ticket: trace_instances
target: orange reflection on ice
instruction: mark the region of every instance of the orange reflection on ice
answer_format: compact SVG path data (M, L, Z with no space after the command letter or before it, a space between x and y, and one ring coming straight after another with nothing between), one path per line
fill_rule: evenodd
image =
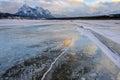
M72 38L66 38L63 42L63 47L67 48L68 47L69 47L72 42Z

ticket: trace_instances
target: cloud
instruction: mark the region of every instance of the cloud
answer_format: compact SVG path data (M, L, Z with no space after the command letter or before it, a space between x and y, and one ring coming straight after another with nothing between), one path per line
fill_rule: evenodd
M81 16L94 15L98 15L113 14L120 13L120 8L119 10L120 6L120 5L119 1L118 3L114 2L103 2L105 3L101 2L96 2L92 3L80 3L77 5L72 5L72 7L68 8L71 10L67 11L71 13L70 14L66 12L68 14L71 16Z
M66 0L69 2L83 2L85 0Z
M120 2L120 0L111 0L114 2Z
M34 0L29 0L27 1L32 2Z
M27 4L33 7L38 6L42 7L49 10L53 15L59 15L74 16L79 16L94 15L110 14L115 13L120 13L120 9L119 11L120 6L120 2L117 1L120 1L120 0L91 0L91 2L87 2L90 0L18 0L20 1L16 0L11 0L13 1L8 0L6 1L0 1L0 12L6 12L15 13L19 7L26 3Z
M120 9L120 3L111 2L107 2L105 3L98 3L92 4L91 10L92 9L94 9L94 13L91 14L96 14L100 15L105 14L109 14L120 13L119 7Z
M15 13L18 9L18 8L24 4L25 3L20 2L16 2L4 1L0 1L0 12L4 12Z

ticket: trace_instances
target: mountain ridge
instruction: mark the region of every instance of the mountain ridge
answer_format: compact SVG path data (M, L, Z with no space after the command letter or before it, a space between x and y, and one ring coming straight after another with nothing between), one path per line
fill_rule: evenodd
M33 8L25 4L23 6L19 8L17 13L15 13L16 15L25 16L36 18L49 18L53 17L50 11L41 7L37 7Z
M20 7L16 13L12 14L8 13L4 13L0 12L0 18L21 18L34 19L48 18L52 18L55 16L52 16L51 12L48 10L41 7L37 7L33 8L25 4L24 5Z

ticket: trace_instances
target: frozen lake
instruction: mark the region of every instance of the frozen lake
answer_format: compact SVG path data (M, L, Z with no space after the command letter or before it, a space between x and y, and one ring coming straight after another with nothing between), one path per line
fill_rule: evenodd
M39 21L25 22L16 22L16 24L14 24L10 22L6 23L6 24L1 21L0 30L0 80L38 80L42 79L47 80L120 80L120 70L109 58L101 49L101 48L97 46L95 42L91 41L88 37L83 34L80 34L77 30L78 26L74 25L71 21L62 22L58 22L54 21L54 23L47 21L48 22L43 21L42 20L40 24ZM56 61L56 62L52 67L50 71L45 75L45 78L43 78L43 75L47 72L50 67L52 62L54 62L55 59ZM56 59L60 54L64 53L63 55L56 60Z

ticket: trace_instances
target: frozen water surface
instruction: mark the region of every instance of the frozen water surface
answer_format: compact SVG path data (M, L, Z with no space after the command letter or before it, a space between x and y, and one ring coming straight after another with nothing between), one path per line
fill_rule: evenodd
M73 25L69 23L65 24L51 24L43 25L45 24L40 25L39 26L37 22L37 25L20 25L18 26L14 25L9 26L9 25L4 26L0 26L0 80L41 80L39 79L48 80L119 80L120 78L120 70L106 55L97 45L86 36L82 34L80 34L77 30L77 26ZM53 65L49 72L48 73L47 71L50 67L54 60L56 60L56 61ZM63 52L64 54L58 58L59 54L60 56ZM43 74L47 73L43 79Z

